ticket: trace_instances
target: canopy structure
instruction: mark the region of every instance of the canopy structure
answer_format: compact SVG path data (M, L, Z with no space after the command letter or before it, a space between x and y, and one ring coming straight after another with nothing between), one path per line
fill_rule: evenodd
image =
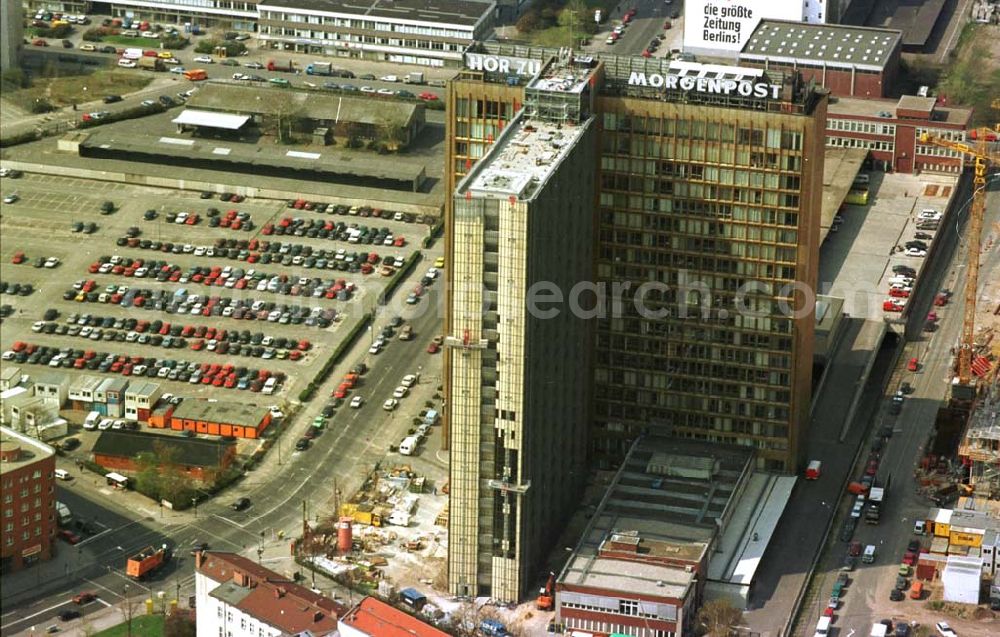
M185 109L178 117L172 120L173 123L179 125L188 125L229 130L238 130L246 124L252 117L248 115L241 115L190 109Z

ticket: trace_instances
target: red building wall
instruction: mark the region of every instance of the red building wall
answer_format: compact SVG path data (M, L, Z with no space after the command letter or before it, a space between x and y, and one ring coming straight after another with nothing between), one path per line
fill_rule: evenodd
M559 617L567 627L575 627L587 630L607 630L615 625L679 633L683 627L674 622L644 617L636 617L613 613L605 613L598 611L573 608L560 605ZM626 594L619 591L582 586L563 584L557 586L557 597L559 592L574 592L612 598L623 598L667 604L672 604L678 607L678 618L684 623L685 600L630 592ZM600 622L600 624L573 623L574 618L580 622ZM600 628L601 624L609 628Z
M239 438L257 439L271 421L271 413L267 410L260 423L255 427L251 427L211 421L175 418L171 416L169 420L171 429L179 431L187 429L202 434L224 436L231 436Z
M235 446L230 446L222 457L219 466L214 468L210 467L182 466L184 473L192 479L202 482L209 482L214 480L217 473L229 467L235 456ZM94 454L94 462L111 471L124 472L137 472L139 468L134 458L101 454Z
M2 570L4 574L17 571L37 561L50 559L53 554L53 544L57 526L55 511L55 457L52 455L34 462L3 473L1 482L4 499L0 543L2 547ZM12 524L12 531L7 531L7 524ZM22 512L22 505L27 505L27 510ZM5 501L9 495L12 501ZM29 537L24 538L25 531ZM13 542L9 545L8 538Z

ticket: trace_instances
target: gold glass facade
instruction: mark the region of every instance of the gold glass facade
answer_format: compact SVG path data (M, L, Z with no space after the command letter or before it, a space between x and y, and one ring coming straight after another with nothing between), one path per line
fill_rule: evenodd
M668 62L601 56L595 61L593 109L597 139L595 180L564 191L563 197L594 201L594 284L605 300L595 315L591 357L590 451L594 460L612 467L623 457L629 442L643 431L656 429L681 437L755 447L759 468L793 472L801 462L801 447L811 396L815 284L817 280L826 97L791 77L761 78L773 91L762 97L671 91L635 85L634 66L665 73ZM524 105L526 82L466 70L448 88L447 153L449 194ZM495 528L480 511L480 524L469 517L450 529L450 585L454 594L476 594L456 587L457 576L469 582L472 546L480 545L479 564L489 559L486 538ZM482 479L485 463L480 454L466 461L452 453L451 481ZM446 249L450 258L456 254L455 202L450 197L446 205ZM446 361L445 383L450 405L468 377ZM444 329L455 337L452 298ZM497 594L480 576L479 595ZM521 565L521 577L538 570L542 564ZM463 565L454 559L462 550L468 552Z

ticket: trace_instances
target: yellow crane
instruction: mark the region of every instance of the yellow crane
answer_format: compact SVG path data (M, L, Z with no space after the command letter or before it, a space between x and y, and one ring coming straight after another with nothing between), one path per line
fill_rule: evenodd
M920 138L921 143L935 145L961 153L972 160L974 169L973 196L969 214L968 237L967 274L964 299L964 316L958 358L958 374L959 384L968 389L971 382L971 368L975 334L975 320L979 273L982 229L985 212L987 174L991 165L1000 165L1000 152L990 149L990 145L996 145L997 133L987 127L971 130L969 137L975 141L975 145L943 139L928 133L923 133ZM1000 99L993 100L993 107L1000 109ZM996 130L1000 131L999 123Z

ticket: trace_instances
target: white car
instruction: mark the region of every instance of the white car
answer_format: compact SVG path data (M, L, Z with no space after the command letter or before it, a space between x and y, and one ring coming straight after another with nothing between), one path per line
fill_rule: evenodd
M377 92L376 89L370 86L364 86L360 87L360 92L365 93L373 94Z
M32 326L32 331L37 333L42 331L46 325L45 321L36 321Z
M381 88L377 89L377 94L385 96L393 96L397 93L396 92L390 89L384 88Z
M918 218L922 220L932 220L936 221L941 219L942 217L941 213L936 210L932 209L924 209L919 213Z
M407 395L409 391L407 387L401 385L396 388L393 393L393 397L398 399L403 398Z
M912 257L925 257L928 251L917 248L908 248L904 253L905 256Z
M387 411L393 411L398 405L398 401L394 398L390 398L383 402L382 408Z
M370 346L369 351L368 349L369 354L376 355L381 352L382 346L380 342L375 342Z
M943 622L937 622L935 626L937 631L941 637L957 637L957 635L947 622L941 621Z
M209 56L198 56L193 59L194 62L210 64L214 63L214 59Z
M439 275L439 270L435 267L430 267L424 275L431 279L436 279Z
M170 73L178 74L182 74L184 73L186 69L182 66L174 66L176 67L171 67L169 70Z
M355 409L360 408L363 404L363 398L360 396L354 396L350 402L350 407Z
M45 262L44 265L45 268L54 268L58 266L60 262L59 258L52 256L54 257L48 257Z
M135 61L130 59L125 58L121 58L118 62L118 66L124 68L136 68L137 65Z
M4 197L3 203L7 204L11 204L16 203L19 199L19 197L15 192Z
M101 420L97 426L97 430L105 431L111 428L113 424L113 420L105 418Z
M380 77L380 80L386 82L392 82L394 83L399 81L399 78L395 75L388 75Z
M250 76L242 73L235 73L231 76L233 80L242 81L247 81L251 79Z
M401 386L405 388L411 388L416 384L417 380L417 376L413 374L409 374L404 376L401 382Z

